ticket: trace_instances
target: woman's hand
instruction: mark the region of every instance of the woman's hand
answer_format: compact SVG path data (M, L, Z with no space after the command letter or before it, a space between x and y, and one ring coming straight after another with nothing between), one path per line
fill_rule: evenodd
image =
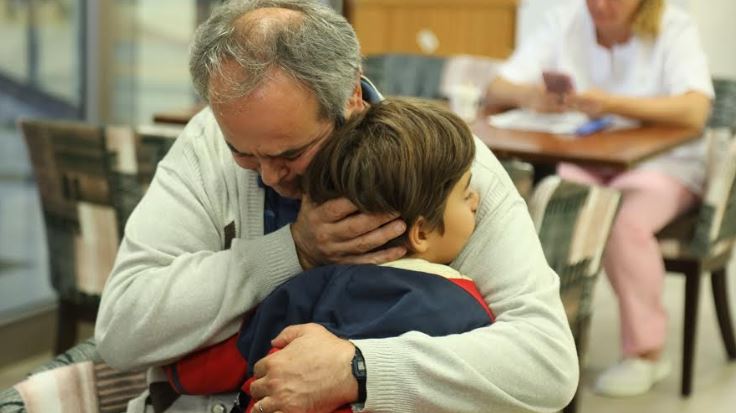
M544 113L559 113L567 111L571 109L571 94L561 94L549 92L542 86L539 87L535 86L528 89L526 97L523 101L523 107L534 110L534 111Z
M598 89L591 89L581 93L571 96L571 105L576 110L584 113L593 118L597 118L609 113L610 113L611 101L613 97L611 94Z

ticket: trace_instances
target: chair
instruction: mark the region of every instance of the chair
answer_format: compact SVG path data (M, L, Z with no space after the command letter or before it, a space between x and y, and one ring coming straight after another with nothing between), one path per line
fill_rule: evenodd
M430 99L441 99L440 88L445 59L441 57L407 54L383 54L369 56L364 59L363 66L364 74L373 82L380 92L388 96L409 96Z
M689 396L692 391L693 371L698 308L701 277L705 272L711 274L711 285L719 327L729 361L736 360L736 344L731 321L726 274L726 269L736 242L736 140L731 137L732 131L728 129L708 130L706 134L709 149L705 196L700 206L674 221L662 230L658 236L666 270L686 276L683 330L683 344L681 390L682 396Z
M0 390L0 412L5 413L37 412L49 410L78 413L117 413L125 411L128 401L141 394L146 387L146 377L143 371L122 372L114 370L101 361L97 353L94 341L89 339L68 350L51 361L34 370L27 379L9 388ZM73 391L59 391L64 389Z
M484 90L495 75L502 61L482 56L458 55L443 57L410 54L388 53L389 54L372 55L365 58L363 64L363 72L376 86L381 93L390 96L410 96L428 99L448 99L454 88L461 85L469 85L480 90Z
M51 282L59 297L57 335L54 354L60 354L77 342L77 321L94 322L102 289L111 270L126 220L142 196L152 175L151 163L155 164L165 151L160 150L152 156L145 149L150 151L152 136L138 133L127 127L101 127L80 123L37 120L24 120L19 123L25 137L40 195L46 231ZM169 135L162 135L161 139L172 140ZM142 174L138 170L138 163L142 163Z
M715 93L715 100L713 104L713 109L711 117L708 122L708 127L712 129L729 128L736 132L736 80L720 78L714 78L713 82Z
M621 198L620 193L612 189L575 183L561 180L557 175L545 177L535 188L529 203L529 210L549 265L556 271L560 278L560 294L574 338L581 367L587 350L588 334L592 312L592 298L593 288L601 270L601 259ZM576 412L577 395L564 410L569 413Z

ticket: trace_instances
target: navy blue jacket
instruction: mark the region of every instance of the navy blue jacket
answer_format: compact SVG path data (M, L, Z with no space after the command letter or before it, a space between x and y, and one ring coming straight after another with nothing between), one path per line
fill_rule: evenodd
M273 350L270 343L286 326L311 322L320 324L337 336L350 339L394 337L410 331L418 331L435 337L460 333L491 324L493 317L472 281L465 279L450 279L422 272L376 265L331 265L310 270L300 274L278 287L257 307L252 317L244 322L238 335L224 342L191 355L166 369L171 384L178 392L186 394L211 394L248 389L253 365ZM248 405L249 397L242 393L241 401L243 406Z

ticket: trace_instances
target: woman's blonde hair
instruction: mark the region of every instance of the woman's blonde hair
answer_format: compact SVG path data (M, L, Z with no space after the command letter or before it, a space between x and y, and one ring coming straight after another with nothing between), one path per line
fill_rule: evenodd
M638 36L646 38L655 38L659 35L662 17L666 4L666 0L642 0L636 13L634 16L632 27L633 32Z

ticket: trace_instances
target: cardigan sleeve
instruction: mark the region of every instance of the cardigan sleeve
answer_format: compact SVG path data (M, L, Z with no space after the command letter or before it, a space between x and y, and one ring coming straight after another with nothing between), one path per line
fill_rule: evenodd
M237 195L224 184L229 178L222 167L212 166L220 163L212 129L216 126L209 113L202 113L192 121L159 165L151 186L127 222L125 233L112 273L104 289L95 332L99 352L108 364L117 368L130 369L165 364L197 349L225 339L237 330L243 315L278 285L301 270L288 226L265 236L235 239L227 250L224 227L232 217L227 205ZM263 213L262 206L247 212L253 217ZM245 189L257 195L260 191L252 179L251 187Z
M367 361L367 399L364 408L372 412L392 412L556 411L564 407L573 396L578 382L578 364L575 347L559 295L559 278L547 264L526 206L501 166L486 147L478 143L478 154L473 171L473 184L481 196L476 229L469 243L453 264L460 272L473 278L486 301L497 317L493 325L462 334L437 337L411 332L398 337L379 340L354 340Z

